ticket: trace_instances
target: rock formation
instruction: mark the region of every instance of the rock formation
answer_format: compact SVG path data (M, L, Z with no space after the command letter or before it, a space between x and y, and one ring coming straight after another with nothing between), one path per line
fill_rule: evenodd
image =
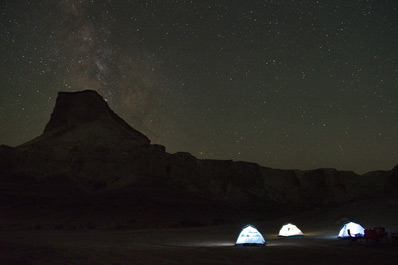
M386 174L366 174L361 176L354 173L332 169L320 169L307 171L271 169L254 163L228 160L200 160L188 153L168 154L163 146L150 144L150 140L146 136L134 129L113 112L103 98L95 91L86 90L79 92L60 92L53 113L42 135L26 143L16 147L0 146L0 179L4 185L0 189L0 196L14 200L23 193L32 196L64 196L82 193L92 196L121 196L125 199L122 203L119 199L115 204L125 205L128 200L129 208L135 200L134 211L157 208L162 209L163 205L173 205L174 209L179 209L183 214L202 205L211 205L215 209L235 208L246 209L293 208L344 202L363 196L380 195L383 191ZM390 173L389 182L394 182L396 174Z
M19 147L30 147L34 146L43 147L49 147L53 148L57 147L70 149L82 145L113 148L113 149L133 146L138 145L146 145L150 144L150 140L144 135L133 128L111 110L106 102L96 91L89 90L78 92L60 92L57 99L55 107L50 120L46 126L42 135L33 140L22 145Z
M385 191L390 197L390 204L394 206L398 206L398 164L397 166L387 173L386 178L385 187Z

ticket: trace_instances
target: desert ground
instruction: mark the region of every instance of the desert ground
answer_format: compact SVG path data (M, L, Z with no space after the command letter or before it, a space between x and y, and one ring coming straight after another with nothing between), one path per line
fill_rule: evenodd
M238 223L206 227L150 229L134 230L129 229L87 230L44 230L0 231L0 264L188 264L398 264L398 243L388 239L379 243L362 241L354 242L337 239L337 235L343 224L349 220L356 221L366 228L384 225L389 232L398 231L398 212L396 207L389 206L386 199L366 199L327 209L316 209L287 216L252 222L264 236L267 243L265 247L237 247L233 245L241 229L246 224ZM287 221L296 224L304 233L305 237L283 238L276 236L280 228Z

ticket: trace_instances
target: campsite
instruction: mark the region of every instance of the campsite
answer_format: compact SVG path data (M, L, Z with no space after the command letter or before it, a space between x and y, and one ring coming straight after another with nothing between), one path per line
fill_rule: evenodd
M27 264L247 264L393 264L398 258L397 243L393 233L398 233L398 217L396 194L398 166L388 171L375 171L360 175L353 172L327 168L311 170L292 170L274 169L250 162L227 160L199 159L186 152L168 153L163 145L150 144L150 139L132 127L111 110L105 99L95 91L60 92L50 119L41 135L17 147L0 145L0 265ZM351 222L362 224L360 230L353 228ZM344 239L337 239L340 232ZM362 240L368 234L370 240Z
M0 0L0 265L35 265L226 264L334 264L398 264L398 14L398 0L372 1L295 1L253 0L249 1L207 0L198 1L164 0L80 0L34 1Z
M352 243L351 241L337 238L340 229L344 224L340 221L355 217L366 227L370 227L384 225L388 231L398 231L398 218L397 213L390 212L385 199L379 199L354 202L342 206L326 209L318 209L284 217L267 220L259 220L252 222L262 234L266 242L266 246L239 247L234 245L243 225L239 224L232 224L204 227L152 229L75 230L71 231L63 230L50 230L0 231L0 264L7 264L395 264L398 257L398 242L388 241L367 243L364 241ZM301 237L278 237L278 231L287 220L292 220L305 234Z
M278 236L287 237L304 236L304 235L300 229L296 226L292 224L288 223L288 224L283 225L280 231L279 232Z

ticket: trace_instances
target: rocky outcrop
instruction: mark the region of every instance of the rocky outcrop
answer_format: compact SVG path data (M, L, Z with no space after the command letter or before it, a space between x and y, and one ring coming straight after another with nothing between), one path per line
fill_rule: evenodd
M234 207L248 208L260 205L267 207L286 206L290 205L303 207L343 202L363 196L382 194L385 175L369 173L361 176L351 172L328 169L320 169L307 171L271 169L254 163L228 160L202 160L183 152L168 154L163 146L150 144L150 140L144 135L131 127L112 111L102 97L93 90L72 93L60 92L50 120L41 136L15 148L0 145L0 173L2 179L17 179L23 177L34 181L39 187L41 183L50 183L45 187L54 187L55 183L63 183L68 190L76 189L102 193L115 193L138 194L140 198L150 198L160 204L170 200L188 204L209 201L220 203ZM389 185L397 187L396 182L396 170L390 173ZM180 198L190 198L191 201Z
M389 194L398 199L398 166L397 166L387 173L386 180L385 191Z
M106 102L97 92L90 90L76 92L60 92L57 99L55 107L50 120L46 126L42 135L20 146L25 148L40 147L49 147L57 153L68 152L73 148L83 145L91 147L95 146L113 149L127 149L137 145L146 145L150 144L150 140L144 135L133 128L111 110Z

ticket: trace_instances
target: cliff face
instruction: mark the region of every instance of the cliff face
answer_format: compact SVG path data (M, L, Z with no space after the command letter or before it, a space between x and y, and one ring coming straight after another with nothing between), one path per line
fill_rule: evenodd
M392 204L394 205L398 205L398 166L396 166L390 171L388 173L386 177L385 189L386 193L390 195L392 200L391 201Z
M200 160L187 153L168 154L161 145L150 145L150 140L144 135L131 127L112 111L102 97L93 90L72 93L59 93L54 110L43 134L35 139L15 148L0 146L0 179L25 182L21 179L32 181L38 186L42 183L51 183L52 187L63 185L65 192L88 190L92 192L138 194L148 196L159 203L171 202L190 203L181 198L191 197L191 202L209 201L247 208L260 206L267 207L275 207L281 205L309 206L343 202L363 196L381 195L384 187L384 174L373 174L359 176L352 172L341 172L334 169L320 169L308 171L269 169L254 163L226 160ZM11 192L3 187L2 193Z
M41 147L48 147L51 149L71 149L82 145L93 146L101 146L114 149L127 148L138 145L145 145L150 144L150 140L144 135L130 126L110 109L107 103L96 91L89 90L78 92L60 92L56 101L56 104L50 120L46 126L42 135L20 146L25 147L32 148L32 146Z

